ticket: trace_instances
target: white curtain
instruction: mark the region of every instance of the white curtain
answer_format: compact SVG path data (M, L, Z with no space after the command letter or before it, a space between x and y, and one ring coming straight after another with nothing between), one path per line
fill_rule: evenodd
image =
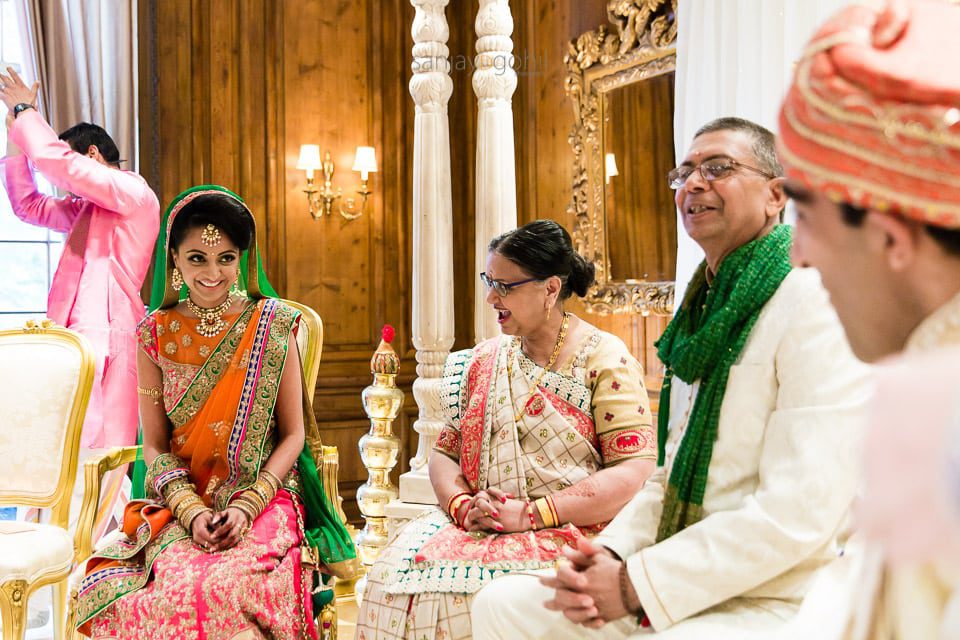
M677 162L683 158L696 130L704 124L718 117L737 116L757 122L775 132L780 103L792 77L792 67L806 43L823 21L851 0L680 0L678 8L678 27L675 117L674 127ZM697 244L685 234L678 213L678 242L675 308L679 306L687 284L704 255Z
M83 120L103 126L117 144L125 169L137 170L137 23L136 0L14 0L25 54L24 72L26 81L40 80L42 89L41 106L52 127L59 132Z

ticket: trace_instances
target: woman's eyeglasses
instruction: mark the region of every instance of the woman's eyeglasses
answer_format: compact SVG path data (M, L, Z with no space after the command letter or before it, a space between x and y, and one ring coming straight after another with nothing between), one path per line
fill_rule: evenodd
M702 178L707 181L713 181L723 179L730 176L739 168L755 172L769 179L778 177L755 167L743 164L731 159L707 160L696 167L685 165L676 167L667 174L668 181L670 188L675 190L682 188L687 180L695 171L699 171Z
M531 282L540 280L540 278L530 278L509 283L496 280L489 278L485 272L480 272L480 278L482 282L487 288L495 291L499 296L504 297L508 295L512 289L521 285Z

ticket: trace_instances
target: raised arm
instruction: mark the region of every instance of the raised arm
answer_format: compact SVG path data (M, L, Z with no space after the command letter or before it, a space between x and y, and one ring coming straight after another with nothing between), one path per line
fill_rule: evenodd
M38 189L26 157L19 153L12 155L8 154L4 161L3 180L5 190L10 201L13 213L24 222L56 231L65 233L70 231L79 213L79 208L74 197L58 198L42 194Z
M72 150L68 144L60 139L34 107L24 111L14 118L8 115L8 140L25 154L43 175L59 188L86 199L107 210L122 214L150 204L157 199L143 179L134 174L121 171ZM11 112L18 104L29 104L35 107L39 82L29 88L13 68L8 67L5 74L0 72L0 99Z
M155 197L143 179L135 174L102 164L94 159L73 151L65 141L61 140L36 110L29 110L20 114L13 122L8 133L11 139L25 154L48 180L59 188L86 199L113 213L123 214L150 204Z

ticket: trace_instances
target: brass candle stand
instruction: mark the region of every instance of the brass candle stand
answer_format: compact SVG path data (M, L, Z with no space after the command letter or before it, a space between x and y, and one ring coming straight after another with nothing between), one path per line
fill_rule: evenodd
M375 381L362 391L362 400L364 409L370 420L370 430L358 441L362 461L370 477L357 491L357 502L366 524L356 537L358 555L366 573L372 567L388 540L386 510L387 503L398 498L398 488L390 482L390 473L397 463L400 450L400 439L392 433L392 423L399 415L404 399L403 392L396 386L396 379L399 369L399 358L390 344L394 336L394 329L388 324L383 329L382 339L371 360L371 371ZM367 578L365 574L358 582L356 588L358 603L361 599Z

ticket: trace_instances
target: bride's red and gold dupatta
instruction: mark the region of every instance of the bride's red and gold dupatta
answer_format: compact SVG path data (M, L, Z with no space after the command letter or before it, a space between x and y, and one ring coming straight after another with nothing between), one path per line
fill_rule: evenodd
M147 469L145 500L131 501L124 514L123 536L91 558L79 592L78 615L82 630L97 636L118 637L229 638L252 627L273 637L314 636L311 599L312 573L301 566L301 549L305 539L320 551L320 558L329 564L348 562L354 553L340 521L330 522L330 516L304 507L317 499L318 479L308 448L283 482L283 487L237 546L221 553L209 553L193 545L191 537L172 515L163 498L176 483L191 482L207 506L220 511L238 494L254 483L277 438L273 413L281 376L299 313L276 299L252 300L218 339L204 338L191 328L191 322L174 310L155 312L146 318L140 329L141 348L162 368L163 402L171 424L170 452L158 456Z

